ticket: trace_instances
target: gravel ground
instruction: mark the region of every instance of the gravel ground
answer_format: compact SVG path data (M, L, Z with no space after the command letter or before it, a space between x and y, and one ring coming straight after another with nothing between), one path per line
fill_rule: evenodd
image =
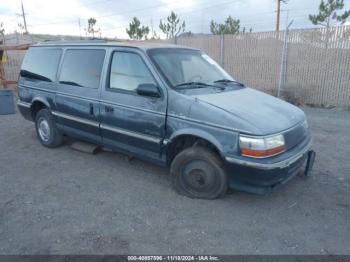
M170 180L166 170L138 160L128 161L125 155L107 152L91 155L72 150L68 145L55 149L43 148L36 138L33 123L26 121L19 115L0 116L0 254L194 254L350 254L350 112L323 109L303 108L307 114L314 137L314 148L318 153L312 178L299 176L274 193L263 196L234 192L219 200L210 201L190 199L177 194L170 188Z

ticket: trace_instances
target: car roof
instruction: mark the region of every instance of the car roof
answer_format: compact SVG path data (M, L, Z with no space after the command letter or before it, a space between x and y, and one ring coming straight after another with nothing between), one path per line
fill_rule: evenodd
M173 44L156 42L146 41L138 41L134 40L126 41L115 41L93 40L88 40L90 41L82 40L77 41L48 41L42 42L32 45L34 47L58 46L84 46L88 47L95 46L100 46L123 47L129 47L147 50L149 49L168 48L181 48L197 50L197 49L185 46L177 45Z

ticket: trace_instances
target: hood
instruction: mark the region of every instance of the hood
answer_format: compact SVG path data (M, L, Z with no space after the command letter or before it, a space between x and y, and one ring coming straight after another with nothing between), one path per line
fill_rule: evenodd
M247 122L251 125L255 126L257 130L261 130L259 135L267 135L283 131L305 120L305 115L303 111L296 107L284 101L267 94L258 91L250 88L243 88L231 91L207 94L198 94L192 95L200 101L221 109Z

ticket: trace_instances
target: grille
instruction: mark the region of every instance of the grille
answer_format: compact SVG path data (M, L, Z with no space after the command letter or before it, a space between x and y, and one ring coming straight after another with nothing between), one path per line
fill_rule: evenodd
M297 145L307 137L308 133L308 129L307 122L305 121L301 124L300 124L289 130L284 133L285 140L286 144L286 148L287 150L292 148Z

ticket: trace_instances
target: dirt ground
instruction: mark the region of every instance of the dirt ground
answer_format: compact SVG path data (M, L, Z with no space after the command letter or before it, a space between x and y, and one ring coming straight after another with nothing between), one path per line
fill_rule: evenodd
M300 175L274 193L263 196L237 192L232 192L222 199L212 201L194 200L178 195L172 190L167 170L138 160L128 161L124 155L108 152L91 155L72 150L68 145L55 149L43 148L36 137L33 123L24 120L19 114L0 117L0 254L203 254L350 254L350 112L324 109L303 108L307 115L314 137L314 146L317 156L312 177L306 178Z

